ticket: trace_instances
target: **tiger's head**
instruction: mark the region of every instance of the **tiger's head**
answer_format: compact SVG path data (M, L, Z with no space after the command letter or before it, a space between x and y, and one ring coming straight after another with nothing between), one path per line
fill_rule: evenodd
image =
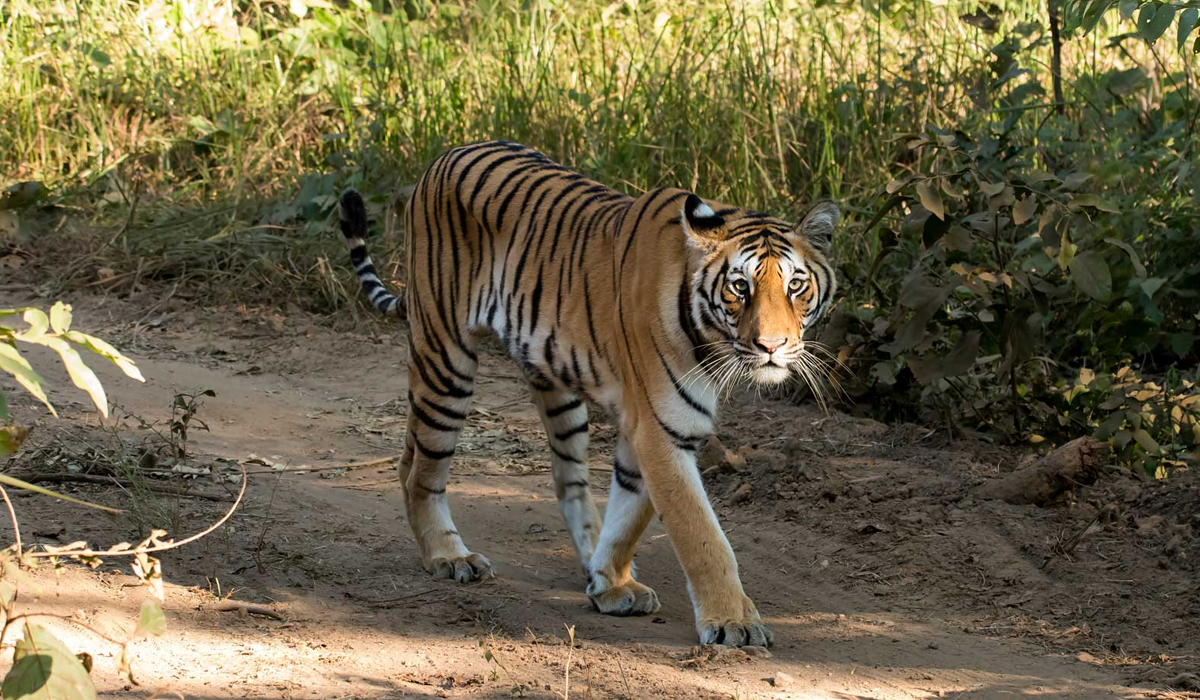
M716 209L692 194L685 199L680 219L691 246L703 259L692 279L693 316L708 347L718 350L704 364L719 385L745 378L767 385L780 383L796 372L818 392L817 375L825 370L826 362L817 354L826 351L804 335L828 311L838 286L829 257L833 233L840 219L839 207L831 202L818 203L797 226L755 212L721 207Z

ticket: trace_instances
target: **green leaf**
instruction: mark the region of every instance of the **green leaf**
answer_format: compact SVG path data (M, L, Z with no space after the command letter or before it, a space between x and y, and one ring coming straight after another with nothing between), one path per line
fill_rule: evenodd
M964 334L957 345L943 360L943 375L949 377L956 376L966 373L974 366L980 346L981 333L976 330Z
M8 423L9 415L7 399L3 391L0 391L0 424Z
M989 197L993 197L1002 193L1005 187L1005 183L992 183L984 181L979 181L979 187L982 192Z
M32 343L49 347L58 353L74 384L87 393L103 416L108 418L108 406L105 392L98 378L92 370L86 366L77 351L64 339L50 335L43 335L31 340L18 334L18 338Z
M1138 20L1138 26L1139 32L1146 41L1152 44L1157 41L1172 23L1176 12L1175 6L1169 3L1156 6L1155 2L1146 2L1139 11Z
M46 406L51 413L57 417L57 413L50 403L41 385L43 381L14 347L4 342L0 342L0 369L14 376L17 382Z
M36 698L40 700L94 700L97 696L94 685L83 664L66 646L47 630L33 623L25 622L25 637L15 645L13 666L3 680L2 693L3 700L19 700Z
M66 333L69 329L72 320L71 307L58 300L51 308L49 322L55 333L60 334Z
M17 588L15 583L10 580L0 581L0 607L7 609L15 599L17 594Z
M938 187L935 181L926 180L917 184L916 189L922 205L940 220L945 220L944 204Z
M24 442L28 434L28 430L19 426L12 425L8 426L0 427L0 459L16 453Z
M1143 428L1139 428L1133 431L1133 439L1148 452L1152 454L1158 454L1161 448L1157 441Z
M39 338L47 333L49 329L49 319L45 313L38 309L33 308L29 308L24 310L22 318L29 327L29 328L15 335L21 340L28 342L36 342Z
M166 620L165 615L158 601L153 599L147 599L142 604L135 636L148 635L161 636L166 630Z
M76 331L68 331L62 335L67 340L82 346L114 363L128 376L138 381L146 381L132 360L125 356L110 344L98 338Z
M1099 210L1111 213L1119 213L1120 210L1097 195L1091 194L1074 195L1068 204L1068 208L1073 211L1083 207L1093 207Z
M1177 42L1178 50L1182 53L1189 35L1195 28L1200 20L1200 10L1194 7L1191 7L1184 10L1180 15L1177 30Z
M1142 291L1148 298L1153 298L1157 291L1168 281L1164 278L1147 278L1136 281Z
M1138 6L1138 0L1119 0L1119 12L1122 20L1128 20L1132 17Z
M23 181L6 188L0 196L0 210L21 209L33 204L45 193L46 189L41 181Z
M78 499L29 483L6 474L0 473L0 484L29 491L54 498L120 515L121 510Z
M1136 276L1142 278L1146 277L1147 272L1145 267L1142 264L1137 253L1131 245L1118 239L1109 237L1103 240L1125 251L1131 260Z
M1060 268L1065 271L1073 261L1078 247L1072 242L1069 236L1069 230L1064 228L1061 236L1059 253L1057 258L1057 262Z
M1112 289L1112 280L1108 265L1101 254L1091 251L1087 251L1075 257L1069 264L1070 276L1079 289L1087 295L1099 301L1103 301L1110 296Z
M1037 210L1037 199L1031 194L1020 200L1013 206L1013 222L1018 225L1022 224L1032 219Z

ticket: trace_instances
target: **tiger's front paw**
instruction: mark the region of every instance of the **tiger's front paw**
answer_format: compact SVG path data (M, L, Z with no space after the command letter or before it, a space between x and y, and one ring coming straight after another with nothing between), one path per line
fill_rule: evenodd
M587 594L596 610L605 614L620 616L644 615L656 612L660 607L660 603L654 590L631 578L620 584L611 584L603 574L594 574L587 588Z
M721 644L734 647L753 646L772 646L774 641L774 635L764 624L753 603L748 597L743 596L742 614L706 616L697 620L697 629L701 644Z
M491 563L485 556L475 553L469 553L466 557L434 558L425 565L426 571L438 579L451 579L461 583L465 583L490 578L494 578L495 574Z

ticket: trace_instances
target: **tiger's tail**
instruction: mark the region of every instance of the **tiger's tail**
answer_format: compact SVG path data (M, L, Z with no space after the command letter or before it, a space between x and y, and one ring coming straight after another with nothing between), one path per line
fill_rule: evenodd
M385 315L395 314L399 316L405 312L400 297L389 292L379 277L367 249L366 238L368 231L368 219L365 204L361 195L355 189L348 189L342 195L339 202L340 226L348 244L351 262L364 290L372 304Z

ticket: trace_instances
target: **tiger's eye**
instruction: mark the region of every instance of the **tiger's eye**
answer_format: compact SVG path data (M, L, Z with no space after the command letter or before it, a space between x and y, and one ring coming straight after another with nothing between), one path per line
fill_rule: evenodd
M749 286L746 280L742 279L735 279L730 284L731 287L736 294L743 297L749 294Z
M801 278L793 278L789 283L789 288L788 286L790 292L798 292L803 288L805 284L805 280Z

